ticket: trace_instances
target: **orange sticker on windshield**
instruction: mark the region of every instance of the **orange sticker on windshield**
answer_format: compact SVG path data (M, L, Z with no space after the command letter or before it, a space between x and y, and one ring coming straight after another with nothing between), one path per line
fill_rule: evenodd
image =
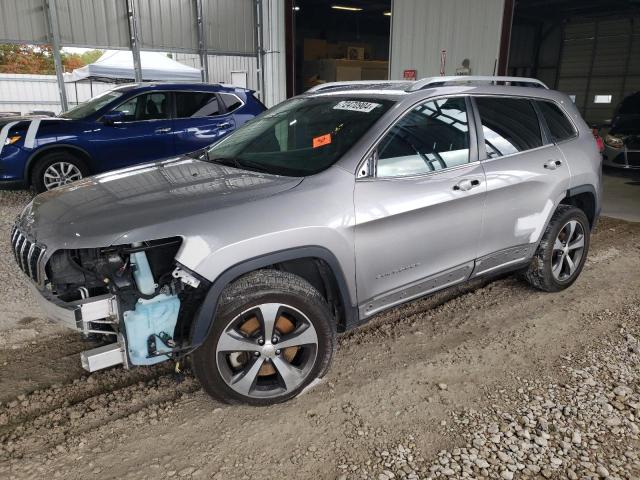
M314 137L312 142L313 148L317 148L331 143L331 134L325 134L325 135Z

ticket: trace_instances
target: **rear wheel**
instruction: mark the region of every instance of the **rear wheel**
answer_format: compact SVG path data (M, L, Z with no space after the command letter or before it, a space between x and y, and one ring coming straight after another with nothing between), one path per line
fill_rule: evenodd
M32 172L32 184L34 189L39 193L53 189L73 182L81 179L88 175L89 171L84 161L72 153L65 151L55 151L44 155L37 162Z
M525 278L532 286L545 291L553 292L562 290L570 286L578 277L585 263L590 242L590 229L588 220L583 211L575 207L567 205L560 205L554 214L544 234L535 256L528 268L523 272Z
M266 405L287 400L298 394L312 381L327 371L335 345L335 323L326 302L316 289L303 279L290 273L272 270L260 270L241 278L225 289L220 302L217 315L208 338L193 354L193 368L204 389L214 398L230 403L246 403L256 405Z

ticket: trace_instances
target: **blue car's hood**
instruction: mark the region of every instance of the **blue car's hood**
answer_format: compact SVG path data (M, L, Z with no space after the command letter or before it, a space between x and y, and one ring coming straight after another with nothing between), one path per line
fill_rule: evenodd
M181 157L160 162L144 164L91 177L37 196L22 213L18 222L21 229L37 241L59 248L81 248L87 246L106 246L115 242L129 232L135 230L149 235L149 239L166 235L173 236L182 232L172 231L172 226L187 217L194 216L272 195L289 189L300 183L301 179L264 174L198 160L188 157Z

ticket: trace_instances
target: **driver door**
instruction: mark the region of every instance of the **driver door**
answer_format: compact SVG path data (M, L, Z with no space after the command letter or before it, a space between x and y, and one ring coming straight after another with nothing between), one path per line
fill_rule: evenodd
M425 101L402 116L379 142L370 163L370 175L356 180L354 200L356 215L355 240L357 287L361 319L386 308L464 280L471 274L477 253L486 187L483 169L478 161L475 131L471 127L469 102L464 96Z
M172 156L175 152L174 146L173 123L170 113L170 93L154 91L141 94L126 100L111 111L124 113L122 120L112 125L102 124L100 134L92 137L92 156L96 161L96 165L100 171L105 171L136 164L158 160Z

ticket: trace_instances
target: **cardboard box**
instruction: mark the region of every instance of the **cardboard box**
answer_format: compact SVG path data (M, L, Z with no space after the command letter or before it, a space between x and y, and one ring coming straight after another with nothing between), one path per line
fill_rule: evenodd
M327 52L328 50L327 45L327 41L322 39L304 38L304 60L315 60L324 59L328 57Z

